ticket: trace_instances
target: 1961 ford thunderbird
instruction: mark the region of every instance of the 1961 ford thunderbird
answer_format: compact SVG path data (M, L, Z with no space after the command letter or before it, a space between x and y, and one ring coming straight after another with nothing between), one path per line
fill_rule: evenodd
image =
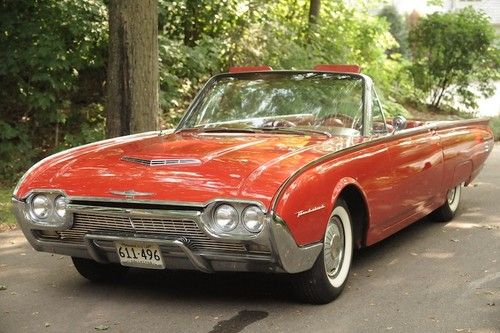
M423 122L398 117L387 121L371 79L359 72L359 67L350 65L319 65L312 71L274 71L267 67L240 67L212 77L197 96L175 130L144 133L111 139L68 150L46 158L31 168L21 179L13 194L14 213L27 239L36 250L71 256L78 273L91 280L111 280L122 276L129 267L199 270L205 272L230 271L251 271L289 273L301 299L313 303L326 303L336 298L345 286L349 273L354 249L371 245L426 216L443 221L453 219L459 205L462 186L471 182L478 173L493 147L493 136L486 120Z

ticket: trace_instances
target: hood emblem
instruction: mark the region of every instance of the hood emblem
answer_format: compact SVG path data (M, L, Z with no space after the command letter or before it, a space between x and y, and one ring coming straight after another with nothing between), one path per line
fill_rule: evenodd
M201 160L192 158L174 159L144 159L133 157L125 156L121 158L121 160L144 165L151 166L157 166L176 165L197 164L201 164Z
M156 193L148 192L139 192L132 190L123 191L119 191L111 190L110 193L117 195L121 195L126 197L128 199L132 199L139 196L150 196L155 194Z

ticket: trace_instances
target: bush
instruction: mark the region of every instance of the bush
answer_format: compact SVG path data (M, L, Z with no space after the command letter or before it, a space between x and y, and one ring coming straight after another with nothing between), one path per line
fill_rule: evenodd
M412 117L411 113L402 105L396 102L388 100L387 100L383 102L383 106L386 119L392 119L397 116L402 116L408 119Z

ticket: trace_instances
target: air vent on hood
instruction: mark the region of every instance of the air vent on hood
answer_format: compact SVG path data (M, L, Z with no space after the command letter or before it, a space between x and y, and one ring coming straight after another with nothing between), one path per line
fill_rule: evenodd
M197 164L201 164L201 161L197 159L144 159L132 157L125 156L120 159L122 160L149 166L157 166L174 165Z

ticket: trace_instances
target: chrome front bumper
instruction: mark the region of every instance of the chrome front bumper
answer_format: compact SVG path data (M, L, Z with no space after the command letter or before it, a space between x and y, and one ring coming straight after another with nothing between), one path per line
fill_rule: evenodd
M159 245L166 263L166 269L185 269L198 270L203 272L226 271L252 271L298 273L310 269L314 263L322 248L322 244L318 243L302 247L297 245L284 221L275 215L269 218L262 232L257 235L238 237L219 236L210 232L200 216L200 212L187 210L179 211L172 210L126 209L128 214L150 218L156 216L182 217L194 219L206 237L214 241L221 241L243 245L248 249L254 248L265 249L267 251L245 252L220 251L207 249L193 249L189 241L189 234L184 237L165 237L160 234L148 235L140 233L128 233L109 231L90 232L85 234L81 243L66 243L58 239L51 239L43 236L48 232L55 235L54 231L42 227L31 221L27 209L27 203L14 198L12 201L14 214L26 238L35 250L92 259L102 263L118 263L119 259L114 246L114 242L151 242ZM124 208L118 208L84 205L69 205L68 214L86 213L90 212L97 213L119 214L124 212Z

